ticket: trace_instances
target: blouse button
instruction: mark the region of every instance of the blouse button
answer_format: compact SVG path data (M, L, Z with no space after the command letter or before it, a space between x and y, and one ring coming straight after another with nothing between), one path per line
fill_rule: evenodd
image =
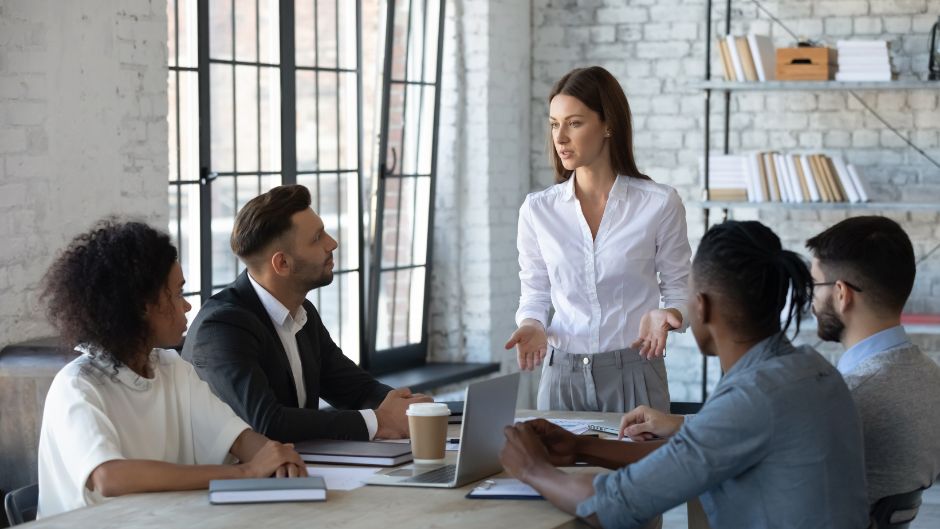
M583 359L583 363L584 365L588 365L590 362L589 358L585 357Z

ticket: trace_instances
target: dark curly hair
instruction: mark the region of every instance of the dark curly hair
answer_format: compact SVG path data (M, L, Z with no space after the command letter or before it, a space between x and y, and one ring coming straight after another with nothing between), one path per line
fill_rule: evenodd
M46 273L41 299L47 304L47 315L68 346L87 345L95 349L115 366L126 365L147 345L151 330L145 318L145 308L148 303L156 303L164 288L171 269L177 258L177 251L166 234L140 222L123 222L112 217L97 223L92 230L75 237Z

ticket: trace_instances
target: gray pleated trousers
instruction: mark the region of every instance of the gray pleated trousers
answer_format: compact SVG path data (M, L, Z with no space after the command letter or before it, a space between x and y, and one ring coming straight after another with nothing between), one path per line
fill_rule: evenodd
M637 348L631 348L594 354L571 354L551 347L543 362L542 373L537 396L537 406L539 410L591 411L624 413L641 404L668 413L670 400L664 359L660 357L649 360L639 356Z

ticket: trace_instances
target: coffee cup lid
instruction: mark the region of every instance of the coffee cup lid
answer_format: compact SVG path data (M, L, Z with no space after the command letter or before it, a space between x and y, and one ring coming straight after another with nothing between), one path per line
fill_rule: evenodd
M406 411L406 415L413 416L450 416L450 410L446 403L412 403Z

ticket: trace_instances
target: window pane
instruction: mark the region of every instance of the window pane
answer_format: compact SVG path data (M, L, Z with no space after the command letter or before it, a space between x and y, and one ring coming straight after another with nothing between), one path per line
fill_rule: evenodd
M361 319L360 315L359 282L359 272L351 272L339 275L335 281L338 285L342 301L341 312L341 320L344 324L341 332L334 332L333 327L328 327L334 337L339 336L338 343L346 356L358 364L361 358L361 351L359 325Z
M383 230L380 249L381 255L381 265L383 269L399 265L399 228L400 222L399 208L401 204L401 190L402 178L387 178L385 182L385 189L383 223Z
M338 118L339 114L338 107L338 83L337 74L328 72L320 72L318 76L319 82L319 112L318 128L320 132L319 159L321 170L329 170L338 169ZM347 103L355 105L355 101Z
M322 67L335 68L337 65L337 53L336 2L340 0L317 0L316 7L317 58L317 66Z
M237 192L236 201L236 213L242 209L248 201L260 194L260 178L257 176L239 175L236 181Z
M413 200L414 222L413 236L414 240L411 261L415 264L425 264L427 260L428 236L430 206L431 202L430 189L431 177L414 178L415 184L415 192Z
M212 182L212 210L211 229L212 239L211 243L213 275L212 280L213 285L223 285L233 281L236 275L236 259L231 250L229 242L235 214L235 189L233 177L220 177Z
M253 62L257 60L258 56L257 51L258 46L257 39L258 34L257 27L258 21L256 7L256 0L235 0L235 40L236 60Z
M235 151L237 172L251 172L259 170L259 139L258 135L259 105L258 97L259 69L253 66L235 66L236 120L236 140Z
M339 238L339 228L341 224L340 211L341 204L339 199L340 193L339 186L340 180L336 174L322 174L320 178L320 183L317 203L315 210L323 222L326 232L335 238ZM338 241L339 245L337 249L334 253L334 262L338 265L343 256L345 249L344 241Z
M358 269L359 265L359 216L358 192L359 188L358 181L358 173L345 173L340 175L340 192L339 201L341 210L340 229L336 234L338 242L338 255L335 261L339 269L343 270Z
M230 60L233 58L232 49L232 0L213 0L209 5L209 16L210 59L215 59Z
M302 66L311 67L315 65L315 31L314 6L314 0L297 0L294 2L295 18L295 62L297 66Z
M261 170L268 172L281 170L281 102L280 73L277 68L267 67L260 69L260 138Z
M401 84L393 83L390 87L388 109L387 149L385 155L386 168L390 170L394 167L394 174L401 174L403 163L402 157L403 143L404 114L406 101L405 98L405 87Z
M320 179L320 175L297 175L297 183L306 187L309 191L311 195L311 207L318 213L320 209L320 200L319 195Z
M180 150L179 149L181 180L194 181L199 180L199 108L198 85L198 73L193 71L182 71L178 73L179 79L179 123L177 124L179 132Z
M415 85L409 85L406 89L407 96L404 102L406 115L405 125L403 132L405 141L402 154L403 161L402 174L430 174L431 168L433 130L434 88Z
M275 64L280 62L279 8L277 0L259 0L259 56L260 62Z
M392 59L391 78L398 80L404 79L407 48L410 31L409 23L410 19L408 9L409 1L397 1L395 7L394 21L393 28L394 33L393 37Z
M427 6L428 10L425 29L426 33L424 55L424 63L423 80L426 82L436 82L437 54L437 45L439 37L439 33L440 1L430 0Z
M296 71L296 142L298 171L310 171L319 169L317 158L317 115L315 73L308 71Z
M211 142L211 169L218 172L229 172L234 170L234 144L233 133L234 129L232 71L232 66L212 64L210 68Z
M170 216L168 230L173 244L177 247L179 254L179 259L186 284L185 291L198 291L200 287L200 269L201 261L200 257L199 234L200 218L199 187L196 183L178 186L174 185L169 187L169 196Z
M426 2L416 1L410 2L410 23L408 49L407 57L406 61L407 65L407 79L412 80L421 80L423 70L424 66L423 62L426 42L426 31L427 23L425 17Z
M337 133L339 144L339 169L356 169L359 163L358 130L358 90L356 74L350 73L344 73L339 75L339 129Z
M406 344L420 343L422 339L422 332L423 322L426 269L422 267L410 271L411 276L409 298Z
M339 12L339 20L338 31L340 40L338 53L339 57L339 62L338 67L346 69L356 69L357 63L357 54L356 37L357 33L356 6L357 2L349 0L338 0Z
M198 17L197 12L198 4L198 0L178 0L179 10L179 66L191 68L196 68L198 65Z

